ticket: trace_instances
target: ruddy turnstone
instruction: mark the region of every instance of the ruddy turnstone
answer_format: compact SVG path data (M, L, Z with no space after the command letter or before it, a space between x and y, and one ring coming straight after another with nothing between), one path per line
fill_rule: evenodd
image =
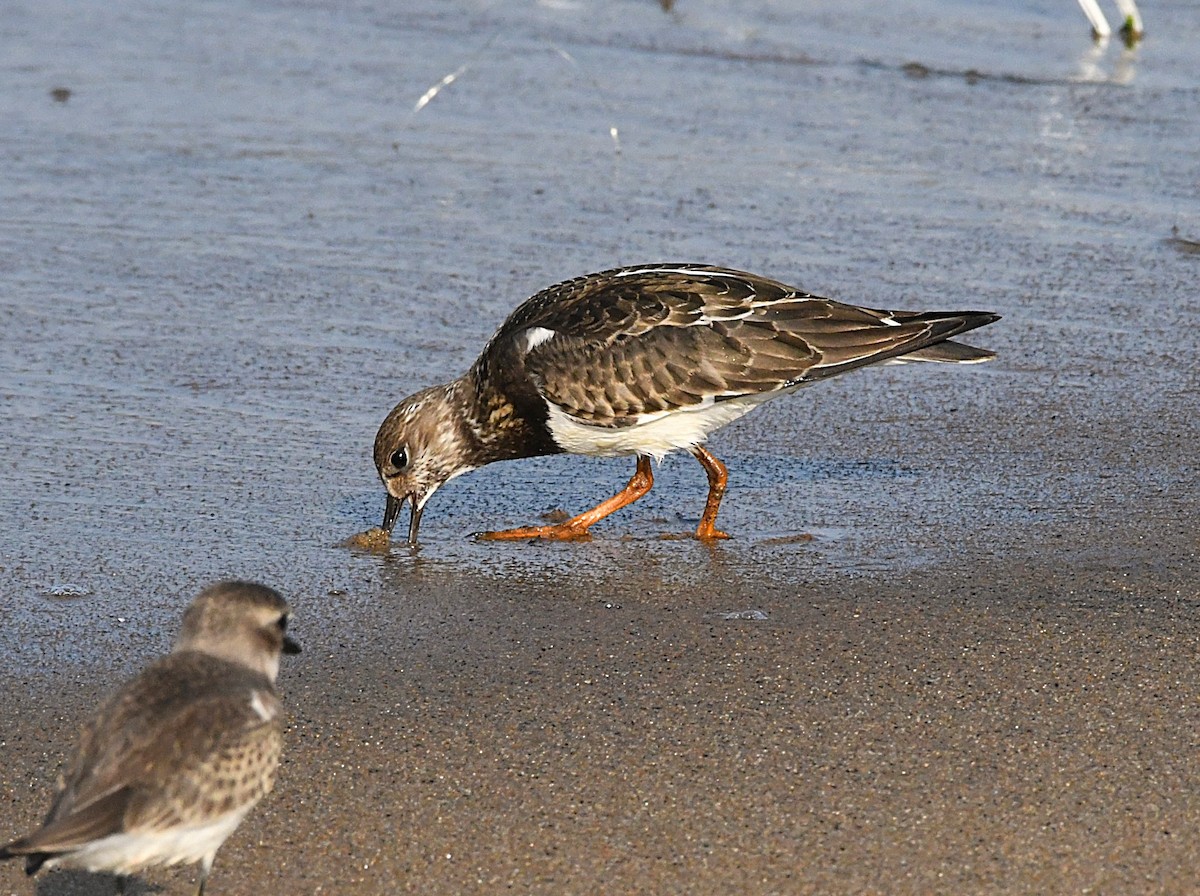
M704 467L710 488L696 534L701 540L727 537L714 526L727 480L726 466L703 447L708 435L769 399L849 370L884 361L981 362L995 353L947 340L958 334L997 321L998 315L985 312L913 312L876 310L838 303L760 276L703 264L651 264L596 273L548 287L519 306L491 339L467 374L449 383L425 389L401 401L384 419L374 442L374 462L388 493L382 528L390 535L403 501L410 503L409 543L415 543L423 510L436 489L452 478L496 461L562 453L602 456L635 455L636 471L623 490L594 508L562 523L480 533L484 539L581 538L595 523L647 494L653 482L650 460L686 448Z
M274 686L282 653L299 653L299 646L284 633L291 611L282 597L270 588L246 582L224 582L204 590L185 611L181 632L171 653L155 662L113 694L83 727L73 755L66 765L43 827L0 848L0 860L24 855L26 872L31 875L44 865L118 874L118 891L123 891L124 877L150 866L200 862L199 896L202 896L217 851L259 800L271 790L282 747L281 705Z

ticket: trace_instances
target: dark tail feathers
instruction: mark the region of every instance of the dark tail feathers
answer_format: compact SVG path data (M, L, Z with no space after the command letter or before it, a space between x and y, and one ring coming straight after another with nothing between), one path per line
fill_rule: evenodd
M23 855L25 859L25 874L32 876L52 857L52 853L36 852L27 854L20 851L19 846L20 841L15 841L5 846L0 848L0 861L16 858ZM11 848L15 846L19 847L16 852Z

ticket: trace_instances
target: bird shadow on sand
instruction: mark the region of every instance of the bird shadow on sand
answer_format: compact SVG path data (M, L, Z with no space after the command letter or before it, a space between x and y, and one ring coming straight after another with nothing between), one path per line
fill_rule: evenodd
M115 875L72 870L59 870L44 877L37 882L35 896L115 896L119 892L117 879ZM124 892L125 896L147 896L165 892L166 888L161 885L149 883L137 877L126 878Z

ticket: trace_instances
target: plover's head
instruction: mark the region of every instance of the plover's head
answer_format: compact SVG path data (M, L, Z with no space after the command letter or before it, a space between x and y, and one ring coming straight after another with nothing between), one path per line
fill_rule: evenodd
M282 653L294 654L300 652L300 646L285 633L291 612L287 603L275 590L250 582L228 581L212 585L195 598L184 614L183 625L174 647L175 651L192 650L201 652L260 671L274 682Z
M415 543L424 506L435 491L451 478L477 468L478 464L471 462L465 430L463 403L460 399L461 382L430 388L406 398L389 413L379 428L374 445L374 463L388 494L382 528L390 534L395 525L402 503L406 500L410 506L409 543Z

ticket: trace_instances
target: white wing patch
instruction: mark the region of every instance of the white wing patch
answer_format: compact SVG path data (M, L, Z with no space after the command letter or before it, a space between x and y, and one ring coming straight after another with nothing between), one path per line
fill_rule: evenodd
M250 702L250 707L264 722L268 722L275 718L278 711L276 706L264 702L261 691L253 690Z
M542 327L533 327L524 331L519 338L519 344L523 354L527 354L535 348L556 336L558 332Z

